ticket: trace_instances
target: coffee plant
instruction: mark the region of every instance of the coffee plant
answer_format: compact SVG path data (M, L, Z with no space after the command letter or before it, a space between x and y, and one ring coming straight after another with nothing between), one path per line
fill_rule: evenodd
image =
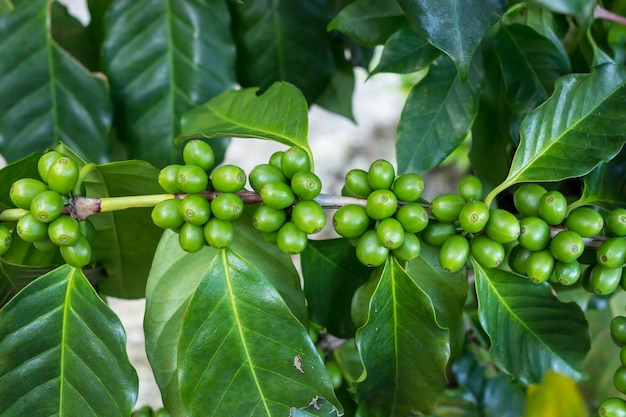
M90 23L85 27L54 0L4 0L0 2L0 152L8 162L0 174L0 416L353 416L357 417L454 416L518 417L555 416L626 416L626 139L626 3L618 1L390 0L89 0ZM308 134L308 109L313 103L350 119L356 68L374 78L378 73L401 73L410 89L397 126L396 161L373 160L367 169L347 167L341 195L328 194L317 174ZM146 299L144 325L147 354L162 396L163 410L137 404L138 376L128 359L124 329L106 298ZM470 169L453 188L427 200L428 174L464 143L469 149ZM223 160L230 138L276 141L285 147L248 172Z

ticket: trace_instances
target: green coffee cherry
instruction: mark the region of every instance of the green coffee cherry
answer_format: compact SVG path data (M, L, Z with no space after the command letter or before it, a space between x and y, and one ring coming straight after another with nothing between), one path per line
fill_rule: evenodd
M622 274L622 268L608 268L600 265L596 265L590 268L592 268L590 275L587 289L592 292L601 295L605 295L612 294L617 288L619 286Z
M441 247L439 254L439 263L444 271L449 272L455 272L460 270L465 264L469 256L470 250L469 243L465 237L460 235L455 234L447 238Z
M165 167L160 170L158 177L158 182L162 189L168 193L172 193L174 194L181 193L181 190L178 184L177 179L177 174L178 170L182 165L173 164Z
M265 241L269 243L276 244L277 242L277 237L278 231L273 231L275 232L262 232L263 237Z
M332 385L335 390L341 387L343 380L343 374L337 362L333 360L328 360L325 365L328 374Z
M615 268L622 267L626 261L626 238L622 237L613 237L602 242L596 254L598 264L610 268Z
M422 232L421 235L422 241L428 245L436 247L441 247L446 240L452 235L456 234L456 228L453 223L436 221L430 221L427 226Z
M10 231L7 227L0 225L0 255L2 255L7 252L11 245L12 241L12 235Z
M300 229L298 227L294 222L288 221L278 231L276 238L276 243L282 252L293 255L301 253L306 248L308 241L306 233Z
M79 174L79 169L76 163L71 159L67 157L62 157L57 159L53 162L48 170L47 179L48 185L50 189L59 193L60 194L67 194L74 188L77 183Z
M364 207L353 204L348 204L338 209L333 216L333 226L336 232L341 236L348 238L355 238L360 236L368 230L370 223L370 219Z
M458 193L464 200L468 202L482 199L483 189L482 183L479 178L473 175L464 175L459 181L457 185L457 189Z
M203 197L197 194L191 194L180 200L179 207L179 212L185 222L199 226L203 225L208 221L211 216L212 211L211 208L211 204Z
M145 405L147 406L143 406L135 411L131 414L131 417L153 417L152 407Z
M371 164L368 171L368 181L373 190L377 190L390 189L395 179L395 170L393 166L390 162L383 159L379 159Z
M533 252L529 255L527 262L527 276L534 282L539 283L546 282L552 274L555 266L555 259L548 249L535 252Z
M322 186L320 178L311 171L300 171L295 173L291 180L291 188L299 200L312 200L320 194Z
M395 195L392 191L385 189L377 189L368 196L366 203L366 210L369 217L376 220L381 220L385 218L393 216L397 209L397 199Z
M600 234L604 226L604 221L602 215L596 211L588 207L578 207L571 211L567 216L565 224L568 230L574 231L584 238L589 238L594 237Z
M468 233L478 233L486 226L490 213L489 209L483 201L473 200L464 204L458 215L459 224L464 231Z
M211 201L210 205L213 216L221 220L232 221L238 219L243 214L244 208L244 203L238 195L233 193L223 193L218 195Z
M484 235L480 235L473 238L470 243L470 253L475 260L485 268L496 268L501 264L505 256L505 251L504 246L500 243L495 241Z
M411 173L407 173L399 176L395 179L391 188L399 201L408 202L415 202L422 196L424 189L424 179L419 175Z
M204 247L205 243L204 229L202 225L199 225L185 222L179 232L179 244L182 249L187 252L193 253L198 251Z
M234 193L243 189L247 180L244 170L237 166L231 164L228 164L217 167L214 172L211 179L213 188L217 191L227 193Z
M549 191L542 195L539 201L539 216L550 225L556 225L560 224L565 220L567 213L567 202L565 196L558 191Z
M568 230L558 232L553 238L550 243L550 250L553 256L559 261L567 263L575 261L582 255L584 248L584 242L581 236L575 232Z
M65 262L72 266L77 268L81 268L85 266L90 263L91 257L91 246L85 237L81 236L75 244L68 246L60 246L60 252Z
M266 205L260 205L255 210L252 219L252 223L254 227L262 232L273 232L278 230L285 222L287 217L285 211L281 209L276 209Z
M80 231L81 229L81 234L86 237L87 241L91 244L94 242L97 236L97 232L94 225L93 224L89 219L84 219L86 220L79 221Z
M618 347L624 347L626 344L626 316L616 316L611 320L610 325L610 334L613 341Z
M282 154L280 165L282 171L287 178L290 179L299 171L310 171L311 166L308 154L304 149L297 146L292 146Z
M211 218L204 226L204 235L206 240L210 246L219 249L224 249L230 246L234 240L234 236L235 234L233 224L229 221L222 220L217 218Z
M527 217L531 216L535 217L539 217L539 211L540 199L548 190L537 184L521 184L514 194L514 205L522 217Z
M281 182L271 182L264 185L261 189L259 193L264 203L276 209L284 209L292 205L295 199L295 196L290 186Z
M607 217L606 225L609 233L613 236L626 236L626 208L618 208L611 211Z
M38 168L38 172L43 181L46 183L48 182L48 171L50 167L55 161L63 156L62 154L56 151L51 151L44 154L39 158L37 168Z
M389 249L382 244L378 238L376 231L370 229L361 236L358 240L356 248L356 255L360 262L365 265L371 267L376 267L381 265L386 261L389 254Z
M489 219L485 227L485 232L489 237L497 242L503 243L508 243L516 240L520 234L520 223L514 215L503 209L492 209L490 213Z
M441 194L433 199L431 203L431 212L436 219L445 222L453 222L457 220L461 210L465 204L465 200L461 196L453 194Z
M269 161L269 165L270 165L282 171L281 166L281 162L284 151L276 151L270 156Z
M37 195L48 190L47 185L40 181L32 178L20 178L11 185L10 192L10 200L19 208L29 210L33 198Z
M206 190L208 183L208 173L198 166L194 165L184 165L179 167L176 173L176 183L178 187L183 193L192 194L196 194Z
M380 222L375 229L379 240L384 246L391 250L399 248L403 243L405 236L405 231L400 222L393 218L387 218L380 221Z
M396 249L392 250L392 255L397 259L402 262L407 262L419 256L421 252L421 243L419 239L416 234L410 233L405 233L404 239L402 244Z
M565 286L569 286L574 284L578 281L580 277L582 272L582 268L579 262L575 261L567 263L556 261L554 269L554 277L558 283Z
M620 350L620 361L622 365L626 365L626 347L622 347Z
M303 231L308 234L314 234L319 232L326 226L326 216L323 208L316 201L308 201L300 201L293 207L292 214L292 221Z
M58 245L54 243L48 238L47 239L39 240L35 242L33 242L33 246L39 251L44 252L50 252L59 249L59 245Z
M429 220L428 214L426 210L422 205L415 203L410 203L401 206L396 212L395 217L402 225L406 233L418 233L425 229L428 224Z
M508 255L508 263L511 270L518 274L523 275L527 275L528 259L532 252L518 244L511 249Z
M626 366L621 365L623 366L618 367L614 374L613 381L613 383L617 390L621 392L622 393L626 393Z
M69 246L77 243L79 239L82 235L78 221L67 215L62 215L50 223L48 229L48 238L55 244L61 246Z
M64 203L62 197L58 192L49 190L50 191L45 191L39 194L32 199L30 207L30 211L40 222L49 223L55 219L61 214L64 207Z
M153 209L151 213L151 217L154 224L159 227L165 229L175 229L183 225L185 220L182 214L181 204L181 200L175 199L169 199L158 203Z
M532 251L537 251L545 249L549 246L551 239L551 232L550 227L542 218L532 216L523 218L520 222L520 234L518 238L519 244Z
M604 400L601 404L599 408L598 413L600 417L626 417L626 402L624 399L617 397L612 397Z
M262 187L266 184L272 182L281 182L285 183L288 181L280 169L273 166L269 164L262 164L254 167L250 173L248 178L251 186L255 192L259 193Z
M368 177L368 173L361 169L351 169L346 173L345 178L345 186L347 190L355 197L366 198L373 190L369 183Z
M19 237L26 242L34 242L46 239L48 238L48 224L38 220L36 216L30 212L28 212L19 219L16 226L16 230Z
M341 196L350 197L358 197L357 195L353 193L349 190L348 189L345 184L342 187L341 192Z
M212 147L207 143L197 138L186 143L183 149L183 159L185 164L198 166L208 173L215 167L215 156Z

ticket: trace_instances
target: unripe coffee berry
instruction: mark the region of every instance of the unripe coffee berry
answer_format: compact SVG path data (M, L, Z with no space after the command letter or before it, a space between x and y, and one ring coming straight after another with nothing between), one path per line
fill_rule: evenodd
M405 231L400 222L393 218L387 218L380 221L376 228L377 237L384 246L391 250L399 248L403 242L405 237Z
M484 202L477 200L473 200L464 204L458 215L459 224L464 231L468 233L478 233L485 227L489 218L490 211Z
M195 165L184 165L179 167L176 173L176 183L178 187L183 193L192 194L199 193L207 189L208 183L208 173L201 168Z
M510 251L508 255L508 263L510 268L516 273L522 275L527 275L528 258L530 257L531 251L525 248L520 245L515 245Z
M62 212L64 205L63 199L59 193L55 191L49 190L50 191L45 191L39 194L32 199L30 207L30 211L40 222L49 223L58 217Z
M77 243L79 239L82 235L78 221L67 215L62 215L50 223L48 229L48 238L55 244L61 246L69 246Z
M326 216L323 208L316 201L308 201L300 201L293 207L292 214L292 221L303 231L308 234L312 234L320 232L326 226Z
M592 292L601 295L606 295L611 294L616 290L620 283L622 272L622 268L610 268L599 265L593 265L590 275L587 289Z
M594 237L600 234L604 226L604 221L602 215L598 212L588 207L578 207L571 211L568 215L565 222L567 229L578 233L581 237L586 238Z
M385 218L393 216L397 209L397 199L395 195L392 191L385 189L379 189L372 192L368 197L366 203L366 210L369 217L376 220L381 220Z
M321 180L317 175L310 171L299 171L291 178L291 188L299 200L312 200L320 194L322 186Z
M482 183L479 178L473 175L464 175L459 181L457 188L458 194L467 202L482 199L483 189Z
M514 194L514 205L522 217L527 217L531 216L538 217L539 215L540 198L548 191L538 184L521 184Z
M464 236L455 234L447 238L441 247L439 254L439 263L444 271L449 272L455 272L460 270L465 264L469 256L470 248L469 243Z
M285 176L290 180L298 171L310 171L310 160L308 154L304 149L297 146L292 146L283 153L281 159L281 169Z
M16 230L19 237L26 242L34 242L46 239L48 238L48 224L38 220L33 213L29 212L19 218L16 226Z
M393 256L400 261L407 262L419 256L421 252L421 243L419 239L416 234L410 233L405 233L404 239L402 244L396 249L392 250Z
M237 166L228 164L217 167L213 173L211 180L213 188L217 191L227 193L234 193L243 189L247 180L244 170Z
M514 241L519 237L520 231L520 224L516 217L508 211L501 209L494 209L490 211L490 216L485 228L486 235L496 241L502 243L508 243Z
M173 164L165 167L160 170L158 177L158 182L162 189L168 193L181 193L181 190L178 184L177 180L177 176L178 170L182 165Z
M287 179L286 178L280 169L273 166L269 164L262 164L254 167L249 175L249 181L251 186L255 192L259 193L262 187L266 184L270 182L281 182L286 183Z
M626 236L626 208L618 208L611 211L607 217L606 225L608 230L611 235L616 236Z
M369 183L368 177L368 173L361 169L351 169L346 173L345 178L345 187L353 196L362 198L366 198L374 190Z
M537 251L545 249L549 246L551 239L551 232L550 227L542 218L531 216L523 218L520 222L520 234L518 238L519 244L532 251Z
M532 252L529 256L527 262L527 275L533 282L538 283L546 282L549 279L553 272L555 264L555 260L549 250L541 250L543 251Z
M393 166L390 162L383 159L379 159L371 164L368 171L368 181L373 190L390 189L395 178L395 170Z
M550 250L555 259L566 263L575 261L582 255L584 248L584 242L578 233L568 230L558 232L553 238L550 243Z
M151 217L154 224L159 227L166 229L174 229L182 226L185 220L182 215L180 206L181 204L181 200L175 199L168 199L158 203L153 209L151 213Z
M44 154L39 158L37 168L38 168L38 172L43 181L46 183L48 182L48 171L50 167L55 161L63 156L62 154L56 151L51 151Z
M2 255L8 251L11 245L12 241L12 235L9 229L4 226L0 226L0 255Z
M614 374L613 381L613 383L616 389L622 393L626 393L626 367L622 365L622 366L618 367Z
M205 224L211 216L211 204L204 198L197 194L190 194L181 201L179 205L179 212L185 222L200 226Z
M183 159L185 164L198 166L208 173L215 167L215 156L212 147L207 143L197 138L186 143L183 149Z
M306 248L308 241L307 234L296 226L294 222L288 221L279 230L276 237L276 243L282 252L289 254L299 254Z
M265 205L260 205L255 210L252 219L252 223L254 227L262 232L273 232L278 230L285 222L287 217L285 211L282 209L278 209Z
M599 408L598 413L600 417L626 417L626 402L624 399L617 397L611 397L604 400L601 404Z
M554 277L560 285L569 286L575 284L579 279L582 272L582 268L579 262L575 261L567 263L557 261L555 264L554 273L553 271Z
M231 222L212 217L204 226L204 235L206 240L210 246L219 249L224 249L231 245L234 240L234 234L235 236L234 228Z
M284 151L276 151L270 156L268 164L282 171L281 166L281 162Z
M47 175L48 185L50 189L59 193L60 194L66 194L70 192L77 183L79 174L79 169L76 163L71 159L67 157L62 157L55 160L50 167Z
M558 191L549 191L542 195L539 202L539 216L550 225L557 225L561 223L565 220L567 213L567 202L565 196Z
M424 189L424 180L420 175L412 173L407 173L399 176L395 179L392 186L392 190L398 199L399 201L408 202L415 202L422 196Z
M441 194L434 198L431 203L431 212L436 219L445 222L453 222L457 220L460 212L466 202L461 196L454 194Z
M198 251L204 247L206 241L205 239L203 226L185 222L179 232L179 244L182 249L187 252L193 253Z
M428 224L429 220L428 214L426 210L422 205L415 203L410 203L401 206L396 212L395 217L402 225L406 233L418 233L425 229Z
M295 199L295 196L290 186L281 182L271 182L264 185L261 189L259 193L264 203L276 209L284 209L292 205Z
M618 347L624 347L626 344L626 316L616 316L611 320L610 325L610 334L613 341Z
M626 238L622 237L613 237L602 242L596 253L596 258L599 265L610 268L615 268L622 267L626 261Z
M354 204L349 204L338 209L333 216L333 226L336 232L341 236L348 238L355 238L360 236L368 230L371 221L364 207Z
M505 251L504 246L500 243L495 241L484 235L480 235L473 238L470 243L470 253L475 260L484 267L488 269L498 267L504 259L505 255Z
M456 228L453 223L436 221L430 221L425 229L421 232L421 237L424 243L431 246L437 247L441 247L448 237L456 234Z
M238 195L233 193L223 193L216 196L210 203L212 215L220 220L232 221L238 219L243 214L244 208L244 203Z
M376 231L370 229L359 238L356 247L356 253L357 257L362 264L371 267L376 267L382 265L387 259L390 250L384 246L377 237Z
M85 266L90 263L91 257L91 246L85 237L81 236L75 244L68 246L61 246L60 251L61 255L66 262L70 265L76 268L81 268Z
M48 190L48 186L41 181L31 178L20 178L11 185L10 192L10 200L19 208L29 210L33 198L43 192Z

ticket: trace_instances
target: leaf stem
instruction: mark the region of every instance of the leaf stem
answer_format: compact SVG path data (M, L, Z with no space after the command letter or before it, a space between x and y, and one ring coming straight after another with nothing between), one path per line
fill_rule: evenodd
M11 221L16 221L24 215L30 211L19 208L11 208L13 209L8 209L0 211L0 221L8 222Z
M619 24L626 25L626 17L616 14L606 9L599 5L595 5L594 14L595 19L602 19L611 21Z

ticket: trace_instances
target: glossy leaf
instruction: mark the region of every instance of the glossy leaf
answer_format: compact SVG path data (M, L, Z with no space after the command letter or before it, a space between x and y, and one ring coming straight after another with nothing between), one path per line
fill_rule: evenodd
M440 55L440 51L434 47L418 34L411 27L404 27L399 30L390 37L385 44L379 63L371 72L371 75L382 72L389 72L402 74L414 72L427 67Z
M557 78L571 71L569 61L564 60L558 48L549 40L527 26L519 24L501 25L494 39L494 48L498 57L507 91L508 99L517 114L525 115L548 98L552 92Z
M69 11L60 2L52 2L50 7L51 33L54 40L75 59L91 71L97 71L99 68L99 60L98 49L96 45L89 37L86 29L79 20L69 13Z
M286 81L298 87L311 104L326 87L331 78L334 66L332 56L330 38L325 28L331 18L332 11L326 0L291 0L287 2L276 0L259 0L247 3L232 2L233 28L237 49L237 80L244 87L259 87L264 90L279 81Z
M609 162L602 162L592 171L583 178L584 187L582 194L579 200L571 204L571 208L586 205L591 205L609 210L619 207L626 206L626 195L623 193L626 188L626 149L622 148L619 154Z
M258 95L258 88L250 88L234 91L227 91L214 98L203 105L185 114L182 120L182 132L178 140L202 136L209 138L231 136L272 140L290 146L296 145L305 149L312 156L307 140L308 128L308 109L306 101L300 90L294 85L284 82L274 84L262 94Z
M107 36L102 47L103 65L111 82L112 94L118 118L116 122L119 138L128 145L130 157L144 159L159 167L182 160L180 147L175 147L174 140L180 132L180 118L182 114L234 85L235 50L230 32L230 14L225 1L220 0L209 3L193 0L151 0L147 2L138 2L131 0L121 0L113 3L109 9L105 20Z
M137 397L138 378L128 359L125 349L126 340L123 327L118 318L99 297L80 270L65 265L43 276L27 287L0 310L0 349L3 353L3 359L0 363L0 414L5 415L111 416L128 417Z
M574 381L566 376L556 373L552 371L548 371L544 377L540 384L530 386L527 391L527 402L525 411L523 417L558 417L562 416L575 417L587 417L588 413L585 401ZM558 398L567 398L567 401L563 401Z
M577 18L582 27L590 23L593 17L593 11L597 1L591 0L530 0L529 3L535 6L540 6L557 13L571 15Z
M396 155L399 171L422 173L440 164L469 134L474 120L477 114L484 73L482 66L482 60L478 59L474 62L469 78L465 84L461 81L451 61L446 57L435 62L431 67L427 76L414 86L405 103L399 122L396 143Z
M369 269L361 264L356 257L355 250L347 239L334 239L330 240L310 240L305 251L300 255L305 293L308 304L310 319L326 328L328 332L338 337L345 338L353 337L356 330L351 318L351 303L354 292L370 275Z
M476 262L472 262L476 276L476 286L479 303L480 322L491 339L490 353L494 362L499 368L515 377L525 384L539 383L548 369L561 373L577 380L581 378L583 362L590 346L587 323L581 309L575 303L561 303L551 292L549 284L537 284L509 272L497 269L486 270Z
M328 26L328 30L338 30L354 39L361 44L371 47L385 43L390 36L398 30L398 27L406 23L406 19L403 15L402 10L395 1L373 0L356 0L341 10L337 16L332 20Z
M317 98L315 104L327 110L343 116L355 123L352 106L352 101L355 85L355 73L352 64L346 60L343 44L333 45L333 53L335 61L335 70L328 84L325 89Z
M35 0L26 2L19 2L12 11L0 16L0 125L0 151L7 161L14 161L34 151L42 151L63 141L85 158L95 162L102 162L107 159L107 143L112 115L106 82L101 77L90 73L63 49L52 37L48 23L50 19L52 0Z
M414 408L427 413L432 411L440 400L447 384L445 369L450 355L449 332L438 325L435 315L433 302L408 273L398 263L395 258L391 258L381 269L381 277L370 303L369 319L366 324L357 331L357 344L365 369L365 373L356 386L357 398L366 402L375 415L392 417L408 415Z
M614 157L622 147L626 138L626 120L624 107L620 105L626 97L626 68L620 65L603 65L591 74L577 74L565 76L558 80L552 97L542 105L530 113L523 121L521 127L521 142L516 152L507 178L487 197L489 201L499 192L512 185L521 182L544 181L553 181L585 175L603 161L607 161Z
M21 178L31 178L40 179L37 169L37 164L41 153L35 152L3 167L0 170L0 210L15 207L10 198L10 190L13 183Z
M473 1L455 0L397 0L404 11L412 27L433 45L448 55L454 62L460 76L460 80L464 82L468 79L473 57L476 50L489 28L497 22L505 11L507 2L503 0L477 0Z

